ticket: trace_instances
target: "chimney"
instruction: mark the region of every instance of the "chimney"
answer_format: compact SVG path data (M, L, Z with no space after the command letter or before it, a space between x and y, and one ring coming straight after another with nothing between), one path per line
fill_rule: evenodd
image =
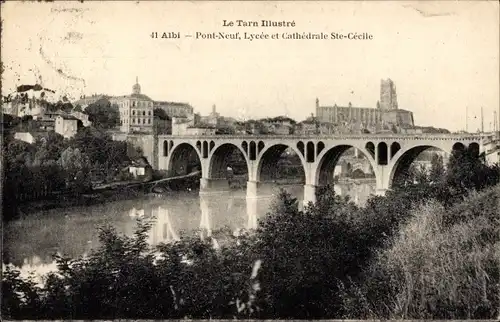
M349 108L352 108L352 103L350 101L348 104Z

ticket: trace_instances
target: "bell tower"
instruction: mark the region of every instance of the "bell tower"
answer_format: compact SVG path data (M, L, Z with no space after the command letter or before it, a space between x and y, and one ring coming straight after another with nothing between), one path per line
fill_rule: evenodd
M133 90L132 93L135 94L141 94L141 87L138 82L138 78L136 75L136 82L133 86Z

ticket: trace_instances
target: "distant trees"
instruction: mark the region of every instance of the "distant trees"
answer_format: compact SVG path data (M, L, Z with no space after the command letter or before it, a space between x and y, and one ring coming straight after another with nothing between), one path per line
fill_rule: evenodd
M126 161L137 159L135 158L142 156L142 151L132 146L131 143L120 141L113 141L110 135L101 129L97 129L92 127L86 127L77 133L68 143L71 147L80 149L82 153L86 154L88 156L93 168L94 172L104 174L112 174L118 172Z
M91 104L85 108L85 113L89 115L89 119L95 127L105 129L111 129L117 127L120 123L120 117L119 110L117 106L111 104L109 100L105 98L102 98Z
M82 128L72 139L65 139L60 135L54 132L48 132L44 135L36 137L35 144L30 144L23 141L15 140L10 136L4 136L2 156L4 157L4 168L3 185L5 189L3 208L4 212L4 219L10 219L16 215L15 207L20 200L44 198L53 191L67 190L77 194L89 189L91 180L99 180L103 178L115 178L115 176L128 161L136 159L142 155L142 151L136 148L129 142L114 141L105 131L90 127Z

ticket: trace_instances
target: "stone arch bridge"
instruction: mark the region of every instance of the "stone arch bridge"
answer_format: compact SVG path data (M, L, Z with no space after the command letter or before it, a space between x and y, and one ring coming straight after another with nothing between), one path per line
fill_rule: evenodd
M482 135L466 134L387 135L370 135L316 136L268 136L246 135L176 136L158 136L156 165L159 169L170 170L180 163L186 162L187 156L195 154L200 161L202 176L200 186L200 193L229 189L226 177L227 156L236 150L240 151L246 162L248 172L247 197L256 197L259 184L268 180L269 171L275 167L282 153L289 148L293 150L300 160L305 173L304 202L315 201L317 187L333 183L333 172L340 157L347 149L354 147L366 157L375 172L377 194L383 195L391 186L395 178L411 164L420 153L430 148L437 148L450 154L454 149L472 148L482 152Z

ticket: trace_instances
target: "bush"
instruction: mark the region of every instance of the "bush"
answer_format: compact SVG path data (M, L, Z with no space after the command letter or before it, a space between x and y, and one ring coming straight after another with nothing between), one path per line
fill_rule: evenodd
M410 220L394 238L388 248L380 251L376 262L366 270L361 286L352 286L349 297L353 302L346 301L347 305L359 315L382 318L425 319L491 319L497 317L500 304L499 284L500 254L500 224L497 214L493 216L493 210L498 204L499 186L479 194L474 194L452 209L446 209L437 202L431 202L414 211ZM362 311L358 306L363 303Z

